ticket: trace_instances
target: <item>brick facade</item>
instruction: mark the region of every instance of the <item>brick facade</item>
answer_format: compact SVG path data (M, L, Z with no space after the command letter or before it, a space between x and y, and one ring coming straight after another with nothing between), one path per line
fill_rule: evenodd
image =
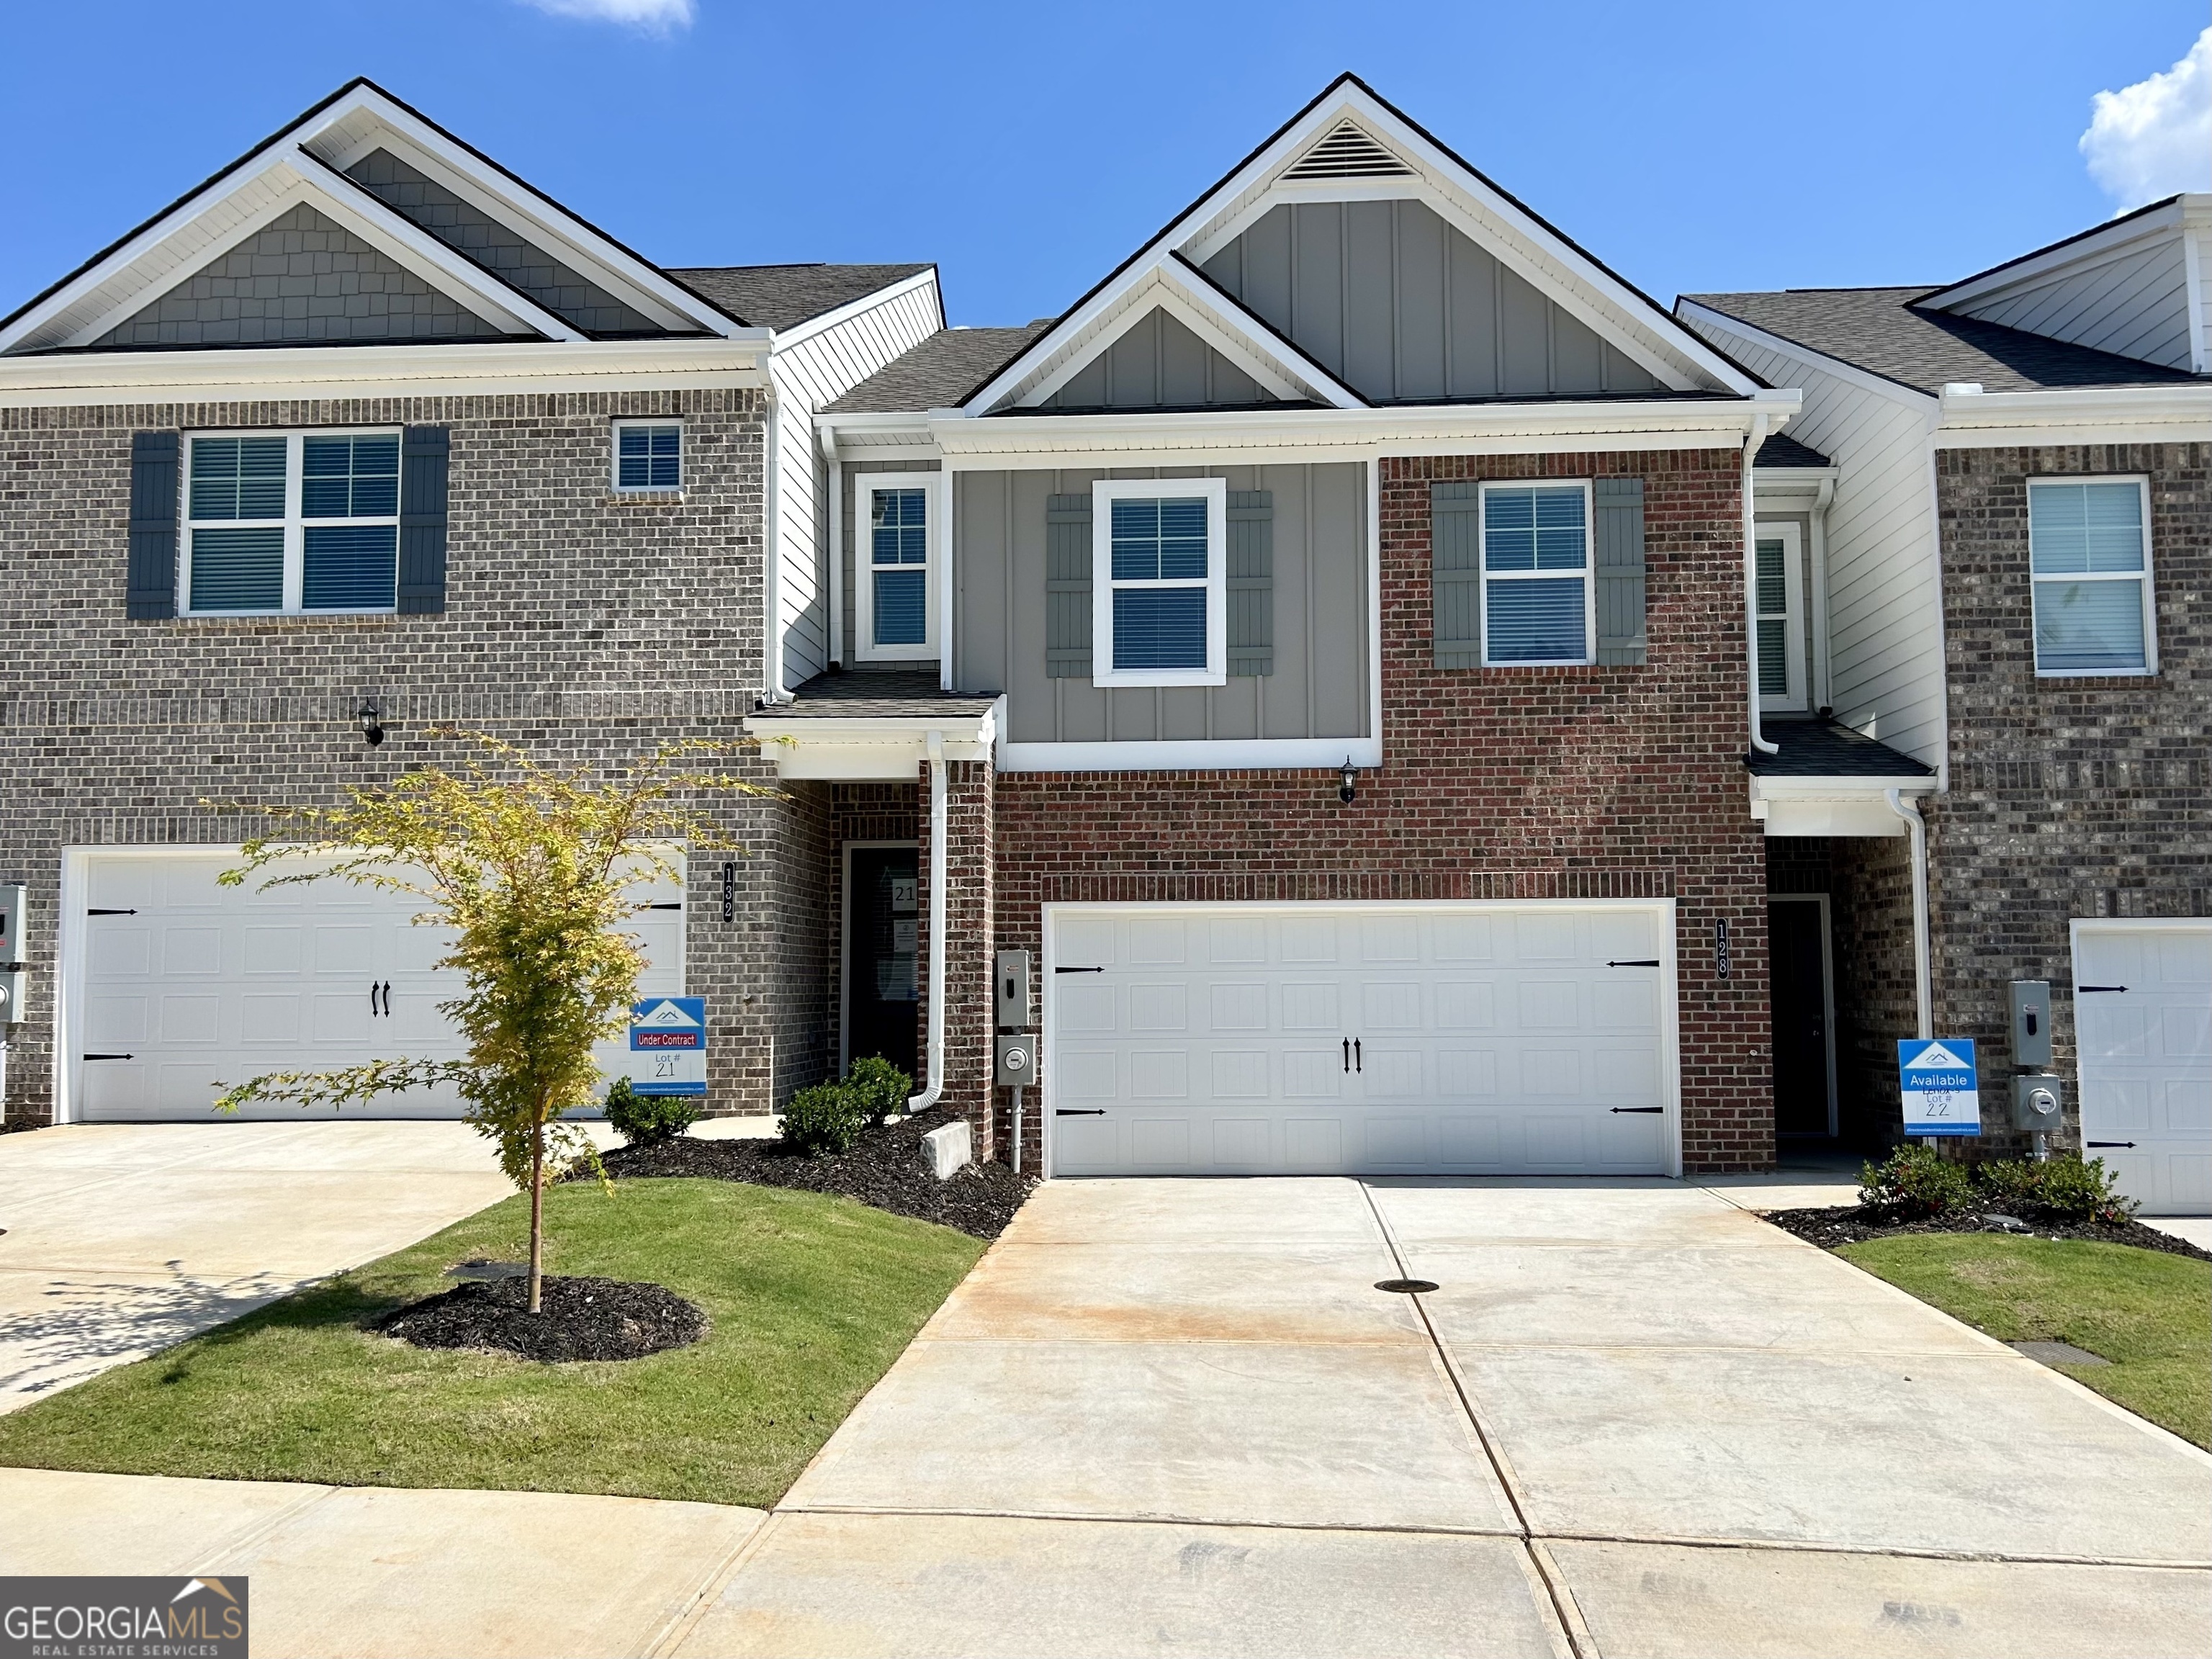
M2048 978L2053 988L2054 1069L2067 1077L2069 1131L2076 1131L2069 919L2212 915L2212 443L1938 450L1936 480L1942 539L1950 733L1950 792L1928 805L1936 1029L1984 1044L1983 1116L1982 1152L2011 1152L2007 982L2014 978ZM2154 676L2039 679L2034 668L2027 523L2027 480L2069 475L2142 475L2150 479L2150 533L2159 670Z
M203 809L202 801L318 803L450 752L422 735L427 726L452 721L515 740L539 757L617 767L665 738L737 738L761 681L763 391L709 391L0 410L0 623L10 644L0 688L0 878L30 889L28 1019L15 1030L6 1108L10 1119L42 1121L50 1114L56 922L62 848L82 843L234 843L250 823ZM125 620L125 535L133 430L386 425L442 422L452 430L448 589L443 616ZM734 921L723 923L719 856L694 871L687 911L688 988L711 1000L710 1110L760 1111L819 1071L825 1024L821 1000L787 994L795 977L821 984L828 924L816 870L829 839L827 802L795 791L781 800L714 799L701 804L750 848L735 864ZM676 500L618 497L611 490L610 419L628 415L678 415L687 425L687 489ZM369 749L354 718L364 696L378 699L390 740ZM744 755L735 769L773 782L772 766Z
M1386 763L1362 775L1355 802L1340 803L1335 771L1006 775L997 779L996 944L1041 950L1041 906L1055 902L1673 896L1677 901L1684 1160L1691 1170L1764 1167L1773 1158L1762 838L1747 807L1740 453L1729 450L1386 459L1380 464L1381 659ZM1431 648L1430 484L1439 479L1639 475L1645 480L1648 665L1529 670L1437 670ZM1724 920L1731 931L1732 977L1715 977L1714 925Z

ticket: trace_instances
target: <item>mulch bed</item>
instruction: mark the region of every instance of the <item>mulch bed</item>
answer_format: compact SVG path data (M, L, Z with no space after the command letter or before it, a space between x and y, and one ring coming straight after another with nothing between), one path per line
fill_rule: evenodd
M691 1177L738 1181L845 1196L891 1212L945 1225L986 1240L998 1237L1036 1186L1036 1178L994 1161L971 1164L942 1182L934 1177L921 1146L923 1134L957 1118L951 1108L939 1107L914 1117L865 1130L851 1151L841 1155L801 1153L774 1139L702 1139L684 1135L651 1146L624 1146L602 1155L608 1174L615 1177Z
M706 1334L709 1322L700 1307L656 1284L619 1281L595 1276L547 1276L541 1279L541 1314L528 1314L526 1276L471 1282L404 1306L376 1322L380 1332L422 1348L489 1350L544 1362L630 1359L695 1343Z
M2012 1233L2015 1236L2112 1243L2212 1261L2212 1254L2189 1242L2131 1218L2120 1224L2077 1221L2029 1215L2014 1218L2027 1228L2023 1232L1989 1221L1982 1212L1918 1219L1889 1220L1880 1212L1856 1206L1767 1211L1763 1218L1802 1238L1826 1249L1855 1243L1911 1235L1951 1233Z

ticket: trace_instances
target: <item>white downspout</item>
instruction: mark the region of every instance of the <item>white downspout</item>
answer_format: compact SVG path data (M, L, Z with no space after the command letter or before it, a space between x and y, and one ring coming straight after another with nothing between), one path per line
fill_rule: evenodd
M1755 457L1770 429L1771 417L1763 412L1753 416L1753 426L1744 445L1741 468L1742 548L1748 678L1747 726L1750 743L1755 753L1778 754L1778 745L1764 738L1760 714L1756 580L1756 515L1753 468Z
M921 1093L908 1098L908 1115L927 1110L939 1103L945 1084L944 1036L947 945L945 933L946 912L946 883L947 787L943 732L932 730L927 737L931 781L930 928L929 1007L927 1039L927 1083Z
M1883 792L1887 806L1906 824L1911 843L1911 855L1917 1039L1933 1039L1932 990L1927 879L1926 830L1917 801L1907 803L1896 787Z

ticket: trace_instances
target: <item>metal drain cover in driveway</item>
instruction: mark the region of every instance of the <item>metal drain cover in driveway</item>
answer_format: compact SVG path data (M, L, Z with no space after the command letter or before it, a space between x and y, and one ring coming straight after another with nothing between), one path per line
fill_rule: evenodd
M527 1263L504 1262L475 1258L460 1263L447 1270L447 1277L462 1280L492 1281L528 1277Z
M2052 1340L2023 1340L2006 1344L2017 1352L2045 1365L2104 1366L2112 1363L2106 1358L2065 1342Z
M1387 1292L1411 1294L1436 1291L1439 1287L1436 1282L1419 1279L1391 1279L1376 1282L1375 1288Z

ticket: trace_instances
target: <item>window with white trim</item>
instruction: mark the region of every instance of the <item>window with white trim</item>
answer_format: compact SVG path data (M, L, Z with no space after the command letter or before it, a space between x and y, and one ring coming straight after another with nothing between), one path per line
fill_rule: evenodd
M394 431L192 435L185 472L180 614L212 615L391 612L396 609L401 436Z
M614 422L614 488L619 493L672 493L683 488L683 434L680 422L641 420Z
M1590 567L1590 489L1586 481L1565 483L1486 483L1482 486L1483 659L1486 666L1588 664L1594 660L1595 595Z
M856 481L857 556L856 596L857 658L862 660L933 658L937 654L939 599L933 591L936 566L932 517L940 473L860 474Z
M1754 538L1754 591L1760 708L1774 712L1802 712L1808 708L1802 540L1796 523L1759 523Z
M2031 579L2036 672L2043 678L2155 672L2157 661L2150 560L2148 482L2141 477L2029 480L2028 488Z
M1218 478L1101 481L1093 484L1093 683L1102 685L1147 686L1226 684L1225 481Z

